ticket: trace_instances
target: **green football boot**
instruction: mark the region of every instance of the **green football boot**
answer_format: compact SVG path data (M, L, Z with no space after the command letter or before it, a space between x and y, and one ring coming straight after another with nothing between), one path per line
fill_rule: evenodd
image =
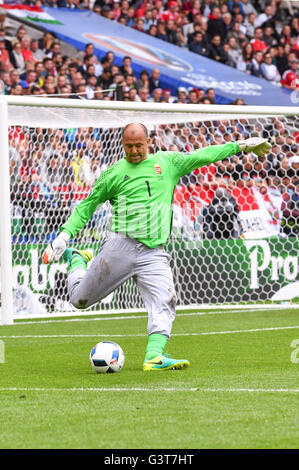
M143 371L160 370L172 370L186 368L190 366L190 364L188 360L183 360L185 359L179 360L175 359L165 356L158 356L154 358L149 360L145 360L143 364Z
M67 248L64 252L62 256L63 260L68 263L68 270L71 271L76 268L81 267L79 268L87 269L87 265L88 263L92 258L93 257L91 253L87 250L78 250L71 248Z

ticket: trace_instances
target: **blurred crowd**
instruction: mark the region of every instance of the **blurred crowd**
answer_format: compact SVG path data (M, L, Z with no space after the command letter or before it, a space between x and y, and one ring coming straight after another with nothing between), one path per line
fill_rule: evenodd
M181 179L174 193L174 228L187 238L239 238L245 233L260 230L259 223L268 235L299 236L299 140L298 121L296 117L269 118L210 121L201 121L181 124L157 125L150 129L150 154L161 150L187 153L206 146L232 142L253 136L266 137L272 144L271 152L266 157L258 157L253 154L240 154L199 169ZM12 127L10 131L10 167L14 215L27 221L26 233L36 229L36 225L30 217L46 220L48 225L47 234L57 231L74 206L90 193L93 185L104 169L122 157L121 129L74 128L70 129L32 129ZM97 223L94 218L90 225L95 227ZM248 219L249 212L256 217Z
M215 121L155 126L151 131L150 153L161 150L188 152L207 146L258 136L269 138L273 146L270 154L265 157L239 155L196 171L181 180L174 195L175 206L178 210L174 218L176 225L188 237L198 236L202 238L232 238L257 229L263 222L262 210L266 214L269 233L285 236L299 236L299 135L297 118L278 117L274 119ZM90 9L97 14L212 59L289 88L296 89L299 85L298 59L299 55L299 14L291 9L290 4L279 0L214 2L209 0L132 1L98 0L91 2L76 0L39 0L29 5ZM86 44L85 49L70 57L63 53L63 45L51 32L45 32L41 38L31 37L23 24L14 31L5 10L0 8L0 86L2 93L13 95L59 96L74 99L142 101L214 104L216 100L215 90L196 87L178 87L175 96L161 82L159 69L144 70L136 77L131 56L124 57L120 66L116 65L114 53L110 51L100 58L96 55L93 43ZM48 231L55 232L74 206L86 196L102 171L120 157L120 130L86 128L82 129L24 129L10 128L10 167L14 215L27 220L27 232L36 229L36 224L31 221L38 216L49 224ZM242 212L259 210L259 218L241 219ZM244 105L244 101L238 97L233 104Z
M131 1L125 0L96 0L91 2L76 0L38 0L34 2L22 2L30 5L90 9L95 13L157 38L188 49L197 54L233 67L245 73L260 77L284 87L295 89L299 87L299 11L291 9L291 3L280 0L251 1L245 0L236 1L186 0L144 0ZM170 90L161 82L159 69L145 70L136 75L133 70L132 60L130 56L124 57L121 65L116 65L114 54L111 50L101 57L96 54L93 43L86 44L85 49L72 57L62 54L63 46L53 33L47 32L40 38L30 36L24 25L19 26L17 30L12 29L5 9L0 8L0 88L3 94L20 95L25 94L55 96L59 95L67 98L86 99L197 103L210 104L216 103L214 90L205 90L195 87L187 89L181 86L173 96ZM244 104L243 99L238 99L236 104Z

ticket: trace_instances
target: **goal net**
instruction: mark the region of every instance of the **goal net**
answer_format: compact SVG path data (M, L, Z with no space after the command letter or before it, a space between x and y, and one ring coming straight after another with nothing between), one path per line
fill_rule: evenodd
M1 234L1 306L2 323L12 322L14 318L20 318L83 314L69 304L66 280L66 266L62 261L46 265L41 261L44 248L58 235L61 226L79 203L90 194L93 185L102 172L124 156L121 138L122 128L130 122L137 121L147 125L150 137L149 154L161 150L189 153L199 148L257 136L266 138L273 144L270 153L264 157L240 153L225 160L199 169L181 178L174 192L172 232L166 247L170 255L179 306L190 307L194 306L256 302L294 302L299 296L298 266L299 206L299 124L297 108L137 103L58 99L54 98L4 97L1 101L1 139L3 167L0 198L2 223ZM111 207L109 201L98 208L82 231L69 243L76 248L88 248L96 255L109 227ZM116 291L88 310L87 313L143 309L143 303L132 278Z

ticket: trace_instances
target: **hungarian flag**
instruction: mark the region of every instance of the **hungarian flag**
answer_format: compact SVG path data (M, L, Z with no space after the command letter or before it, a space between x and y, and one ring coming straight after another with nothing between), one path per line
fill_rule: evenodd
M45 12L42 8L36 6L18 5L11 5L1 4L1 8L7 9L7 12L13 16L20 18L24 20L31 21L35 23L56 24L62 25L62 23L49 14Z

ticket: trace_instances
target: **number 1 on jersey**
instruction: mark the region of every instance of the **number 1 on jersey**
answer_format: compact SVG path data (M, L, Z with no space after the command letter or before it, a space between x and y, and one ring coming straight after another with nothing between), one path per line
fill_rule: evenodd
M147 180L145 180L145 182L147 186L149 197L151 197L151 193L149 181Z

